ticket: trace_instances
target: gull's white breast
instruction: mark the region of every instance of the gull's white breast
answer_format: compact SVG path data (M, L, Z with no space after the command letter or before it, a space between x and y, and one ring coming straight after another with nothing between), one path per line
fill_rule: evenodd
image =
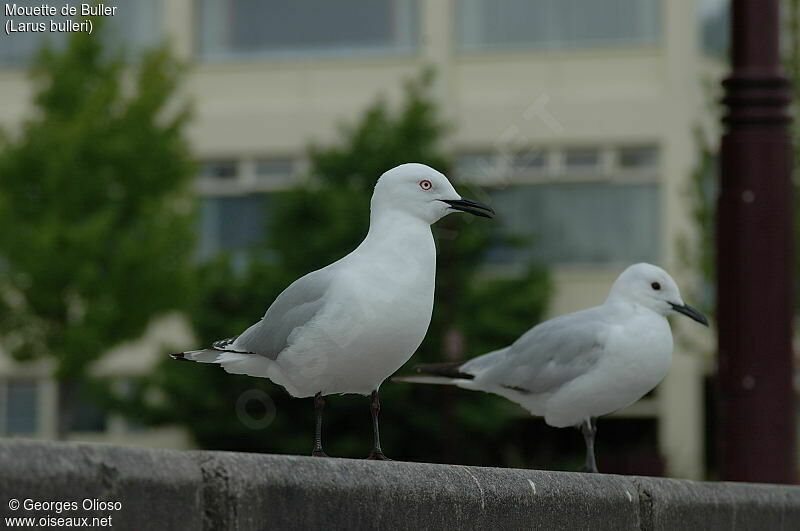
M420 345L427 331L432 314L435 278L435 248L428 228L427 236L410 248L389 246L355 252L342 260L333 280L324 309L307 325L296 330L289 338L289 346L276 359L276 369L270 377L297 397L312 396L318 392L325 394L344 393L369 394L408 360Z

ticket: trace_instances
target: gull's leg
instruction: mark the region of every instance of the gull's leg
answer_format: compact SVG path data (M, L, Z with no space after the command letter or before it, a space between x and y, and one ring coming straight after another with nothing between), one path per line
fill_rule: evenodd
M597 473L598 471L596 463L594 448L595 435L597 431L596 418L590 417L582 423L580 428L584 438L586 447L586 461L582 471L586 472Z
M326 402L319 391L314 397L314 401L316 417L316 423L314 447L311 455L314 457L329 457L324 451L323 452L321 439L322 423L322 413Z
M373 425L374 445L372 450L367 459L374 460L391 460L383 454L381 447L379 429L378 416L380 409L380 403L377 389L371 393L371 412Z

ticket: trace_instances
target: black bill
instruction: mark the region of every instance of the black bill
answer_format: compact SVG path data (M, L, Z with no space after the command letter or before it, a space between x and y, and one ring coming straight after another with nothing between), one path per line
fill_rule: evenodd
M486 205L477 201L462 198L458 200L441 200L449 205L453 209L469 213L477 216L489 218L494 217L495 213L493 209Z
M686 304L682 305L678 305L673 303L670 303L673 310L677 312L687 316L696 321L706 326L709 326L708 320L703 314L696 309Z

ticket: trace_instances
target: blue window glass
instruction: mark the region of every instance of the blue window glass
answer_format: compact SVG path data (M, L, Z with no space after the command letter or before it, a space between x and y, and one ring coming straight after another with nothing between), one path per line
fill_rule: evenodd
M38 398L38 386L35 380L9 380L6 384L5 419L5 432L10 435L23 435L36 433L37 429L39 403Z
M478 50L498 48L528 47L561 48L621 45L651 44L658 41L660 29L660 1L655 0L457 0L457 36L459 48L463 50Z
M365 53L408 52L414 48L417 30L417 0L280 0L202 0L199 4L199 19L198 44L203 58L212 60L245 57L293 55L320 55Z
M49 4L40 0L17 0L8 4L20 7L31 7L48 5L56 8L58 12L56 16L5 17L2 21L12 19L15 25L22 23L44 23L46 32L16 32L9 35L4 31L0 35L0 66L25 66L31 62L39 48L47 42L57 49L63 48L70 33L51 31L50 20L57 24L66 22L70 17L61 15L61 8L65 5L78 6L78 14L72 19L80 23L88 17L80 16L80 5L90 3L73 0L65 0ZM163 34L162 18L163 0L138 0L134 2L103 2L107 6L117 6L114 15L104 17L104 21L108 24L106 35L112 45L123 46L126 50L138 51L157 44ZM5 15L5 3L2 7Z
M107 416L105 411L95 404L85 399L80 399L76 403L70 425L70 431L77 432L102 432L106 431L107 425Z
M547 264L591 263L631 263L641 261L657 261L659 250L659 196L657 183L620 184L602 183L572 183L568 184L513 185L505 189L490 191L493 206L498 215L496 242L491 248L488 257L490 263L511 263L534 258ZM506 243L514 236L522 236L526 243L519 248Z
M201 259L208 258L221 251L239 251L253 248L264 242L267 221L266 214L270 195L264 194L252 194L241 196L204 198L201 209L200 245L199 254Z

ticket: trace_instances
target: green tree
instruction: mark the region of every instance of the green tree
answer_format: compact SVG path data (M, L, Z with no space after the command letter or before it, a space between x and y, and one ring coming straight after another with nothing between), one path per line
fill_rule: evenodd
M381 100L370 106L356 124L343 127L339 146L311 146L309 180L305 186L273 196L265 246L269 248L270 261L256 259L238 276L224 257L202 266L203 299L190 314L203 343L233 334L251 324L292 280L344 256L362 240L368 229L369 200L377 177L392 166L411 161L426 163L450 175L450 162L438 145L446 130L429 95L430 73L405 86L405 98L397 108ZM201 446L222 449L301 453L310 453L314 410L310 400L295 400L266 380L226 374L216 367L168 362L142 384L127 410L147 422L176 422L187 427ZM491 222L452 214L434 227L439 253L434 318L424 343L409 363L443 360L445 337L463 336L468 354L475 355L509 343L540 318L549 290L547 276L541 268L531 264L520 277L494 280L479 278L482 259L494 228ZM474 393L460 393L457 401L448 398L455 390L388 382L382 386L382 439L390 457L482 463L507 463L504 446L496 443L496 429L508 428L515 419L528 417L509 402ZM368 401L360 396L331 397L325 415L325 448L333 456L367 456L371 443ZM274 407L275 418L266 429L255 430L250 420L272 415ZM242 397L254 396L252 389L269 393L269 397L242 402ZM448 438L479 440L469 445L448 444ZM156 396L167 397L156 402L147 398ZM454 184L464 192L464 185Z
M95 19L93 34L73 33L63 51L43 48L32 67L34 117L24 123L18 134L4 136L0 148L0 326L6 348L19 360L52 358L59 387L59 434L63 437L68 430L78 396L88 379L89 366L114 344L139 336L156 313L181 306L189 287L186 274L193 250L193 218L189 196L193 168L183 130L189 115L185 103L168 109L184 69L163 48L144 54L133 71L127 68L123 52L112 53L104 43L104 28L100 19Z

